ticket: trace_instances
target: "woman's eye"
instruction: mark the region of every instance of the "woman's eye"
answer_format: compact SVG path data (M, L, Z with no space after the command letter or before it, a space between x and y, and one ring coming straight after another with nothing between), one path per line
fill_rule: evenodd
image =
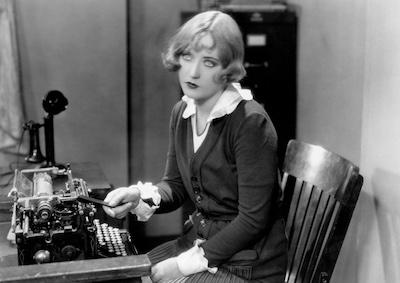
M191 54L182 54L182 56L181 56L183 60L188 61L190 61L192 57Z
M211 60L205 60L204 62L205 66L210 67L214 67L218 64L217 63Z

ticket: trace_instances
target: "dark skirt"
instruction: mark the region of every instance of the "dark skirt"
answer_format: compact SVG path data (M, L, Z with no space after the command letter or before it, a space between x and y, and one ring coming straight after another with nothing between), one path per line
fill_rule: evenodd
M205 283L209 282L222 283L222 282L229 283L244 283L248 281L237 276L231 273L226 270L219 268L217 272L213 274L207 271L198 273L185 277L179 278L175 280L168 282L170 283L174 282L175 283L181 282L192 283ZM148 257L153 265L166 259L178 255L189 248L182 249L182 239L178 239L171 241L167 242L155 248L148 253Z
M267 245L261 244L268 249L262 249L261 256L267 260L263 262L255 261L249 264L244 265L240 265L228 262L218 267L217 273L213 274L207 271L198 273L172 281L170 282L213 282L218 283L227 282L235 282L240 283L249 282L284 283L285 270L287 261L286 244L285 236L281 241L276 235L266 235L263 241L271 243ZM148 252L148 257L153 265L168 258L177 256L181 253L193 247L194 240L200 238L198 234L198 230L189 225L184 231L183 235L174 240L165 243L160 245ZM278 220L273 226L270 232L277 232L277 230L284 231L283 221ZM274 248L268 247L272 244Z

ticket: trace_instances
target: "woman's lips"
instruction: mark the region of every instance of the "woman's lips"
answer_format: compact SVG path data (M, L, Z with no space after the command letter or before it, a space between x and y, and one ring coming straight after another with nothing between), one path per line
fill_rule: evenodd
M194 89L198 88L199 86L198 85L191 82L186 82L186 84L189 88Z

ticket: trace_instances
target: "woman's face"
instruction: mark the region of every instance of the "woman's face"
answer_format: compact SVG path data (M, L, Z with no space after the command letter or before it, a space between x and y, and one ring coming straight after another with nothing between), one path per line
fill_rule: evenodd
M221 82L217 82L216 78L218 77L223 68L219 59L218 53L216 48L209 49L214 45L213 39L208 33L199 39L198 46L203 47L198 50L192 49L188 50L181 55L179 59L179 62L181 66L178 72L179 81L184 94L189 97L195 100L198 105L208 101L213 100L216 95L221 93L225 85Z

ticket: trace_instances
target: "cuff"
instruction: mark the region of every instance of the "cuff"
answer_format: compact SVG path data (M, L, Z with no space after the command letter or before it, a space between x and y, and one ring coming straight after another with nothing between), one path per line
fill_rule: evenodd
M208 260L204 256L205 254L203 248L199 247L196 241L193 247L177 256L177 261L178 267L181 273L185 276L200 272L207 271L211 273L216 273L218 269L217 267L209 268L208 265Z
M142 182L138 182L138 184L133 186L139 190L140 194L140 199L138 204L135 208L131 210L131 213L136 214L138 221L142 221L144 222L148 220L154 213L159 207L161 201L161 197L158 191L158 187L154 186L149 182L143 184ZM150 200L155 204L151 206L146 202L142 200Z

